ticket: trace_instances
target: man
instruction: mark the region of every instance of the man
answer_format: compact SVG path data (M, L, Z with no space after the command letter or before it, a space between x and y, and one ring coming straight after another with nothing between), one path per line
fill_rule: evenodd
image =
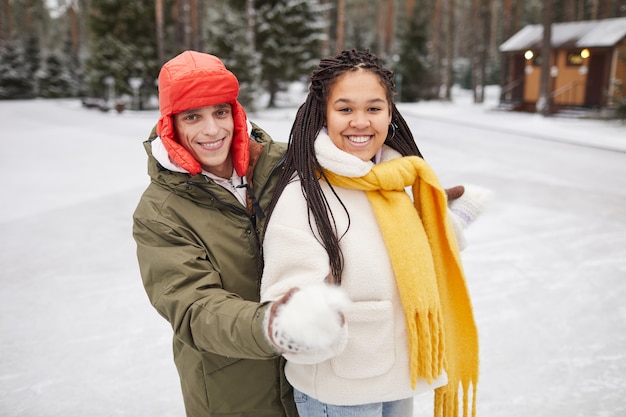
M248 123L243 109L237 100L239 85L235 76L214 56L187 50L166 63L159 74L159 98L161 115L155 131L144 145L149 157L148 169L151 180L134 213L133 235L137 244L137 254L144 286L152 305L171 325L174 332L173 350L188 416L225 416L288 417L297 416L290 387L283 375L283 362L278 350L266 337L263 322L268 305L258 304L261 266L260 237L264 227L263 212L269 204L274 187L280 173L285 147L276 143L261 129Z

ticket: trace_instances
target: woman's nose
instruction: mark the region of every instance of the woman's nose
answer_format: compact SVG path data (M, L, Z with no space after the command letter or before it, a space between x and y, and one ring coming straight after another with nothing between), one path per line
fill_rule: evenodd
M369 124L369 120L366 115L362 114L355 113L353 118L350 123L350 126L358 129L362 129L368 127L370 123Z

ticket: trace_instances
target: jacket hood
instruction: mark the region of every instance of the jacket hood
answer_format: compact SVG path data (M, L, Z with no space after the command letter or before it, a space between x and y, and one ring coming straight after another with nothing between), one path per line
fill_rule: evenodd
M163 140L157 135L155 126L147 139L143 144L148 157L148 174L153 182L173 191L177 194L186 195L193 199L192 195L196 195L195 187L189 188L189 182L206 183L206 177L200 172L195 175L179 166L176 170L177 165L167 164L167 159L163 159ZM281 165L286 145L272 141L268 133L253 123L251 123L250 138L248 145L248 163L246 179L249 184L253 183L252 175L254 172L254 182L258 185L263 184L269 176L270 172L258 172L255 168L259 159L269 152L271 158L276 160Z
M193 51L186 51L164 64L160 72L158 81L159 91L159 106L161 115L157 125L157 132L160 137L172 160L179 166L192 175L196 175L202 171L201 165L179 142L175 135L172 116L190 109L226 103L231 104L234 124L234 131L231 152L234 168L239 176L245 176L248 167L249 155L249 137L247 129L247 119L244 109L237 100L239 89L239 84L235 75L226 68L220 59L212 55Z

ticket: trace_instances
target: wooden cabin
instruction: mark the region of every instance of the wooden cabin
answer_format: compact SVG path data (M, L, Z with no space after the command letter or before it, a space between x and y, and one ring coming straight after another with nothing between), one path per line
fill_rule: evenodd
M549 86L552 108L554 112L567 108L603 109L613 106L619 100L626 98L626 18L614 18L601 20L558 23L552 24L550 67L550 82ZM500 105L507 105L511 109L534 112L540 92L543 29L543 25L528 25L504 42L499 48L508 62L508 78L501 91Z

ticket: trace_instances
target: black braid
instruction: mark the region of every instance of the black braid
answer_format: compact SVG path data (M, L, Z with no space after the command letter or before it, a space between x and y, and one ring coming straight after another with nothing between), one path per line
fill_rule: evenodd
M388 101L392 108L392 122L396 129L390 127L385 143L403 156L412 155L421 156L408 125L395 106L394 101L395 86L392 72L384 67L381 59L367 50L353 50L345 50L336 56L322 59L317 69L312 72L308 96L298 110L290 134L285 166L268 212L268 223L277 201L285 187L297 175L301 182L301 188L307 202L311 231L314 223L319 238L329 257L333 283L340 284L344 262L339 243L340 238L348 230L339 233L327 199L322 191L318 180L323 171L315 155L314 142L325 123L326 105L331 87L338 77L349 71L366 70L378 76L386 92ZM335 192L335 197L343 204ZM349 220L349 215L344 207Z

